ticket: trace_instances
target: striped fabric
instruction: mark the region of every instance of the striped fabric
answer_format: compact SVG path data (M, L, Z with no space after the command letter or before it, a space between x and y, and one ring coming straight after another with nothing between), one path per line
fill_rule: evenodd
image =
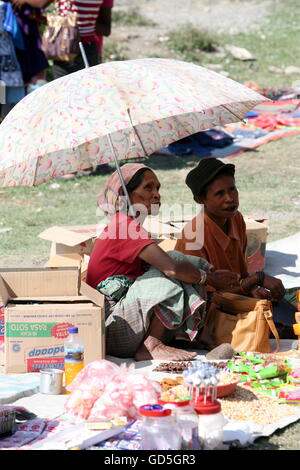
M148 329L152 315L156 314L166 328L166 342L175 334L176 338L184 339L192 341L196 336L199 330L203 325L203 321L206 309L206 293L202 286L184 283L166 276L156 268L150 267L146 273L136 279L123 298L117 303L106 300L106 344L107 354L118 357L134 357L136 352ZM187 260L203 271L208 272L212 266L205 260L201 258L183 254L176 251L168 251L169 255L178 260Z
M96 31L96 23L100 8L103 3L103 0L59 0L59 10L62 15L66 15L70 11L78 11L77 24L81 38L91 38L95 35Z

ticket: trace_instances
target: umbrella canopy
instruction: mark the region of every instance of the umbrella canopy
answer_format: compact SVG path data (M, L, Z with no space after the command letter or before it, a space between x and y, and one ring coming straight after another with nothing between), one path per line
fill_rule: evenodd
M202 130L241 120L249 110L266 98L247 87L212 71L191 63L169 59L154 59L149 58L105 63L71 74L48 83L27 96L17 104L0 125L0 186L35 185L67 173L118 159L123 160L149 155L170 143Z

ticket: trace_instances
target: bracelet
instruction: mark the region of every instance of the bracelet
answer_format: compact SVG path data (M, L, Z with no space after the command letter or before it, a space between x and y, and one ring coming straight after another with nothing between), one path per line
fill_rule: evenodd
M264 271L262 270L258 270L259 271L256 271L257 276L258 274L258 280L257 285L262 286L263 286L265 275Z
M203 285L207 284L206 283L207 278L207 274L205 273L201 273L200 277L200 281L199 279L198 284Z

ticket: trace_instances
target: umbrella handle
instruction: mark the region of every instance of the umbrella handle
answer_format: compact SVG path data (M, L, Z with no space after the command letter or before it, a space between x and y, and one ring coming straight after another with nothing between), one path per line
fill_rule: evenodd
M79 46L82 57L85 67L85 68L89 68L89 64L87 58L84 47L82 42L80 40L79 45Z
M111 135L109 134L107 135L112 152L116 166L116 167L124 193L125 197L126 197L129 208L128 214L135 218L135 216L133 208L131 204L130 198L126 187L122 173L120 169L119 162L112 142Z

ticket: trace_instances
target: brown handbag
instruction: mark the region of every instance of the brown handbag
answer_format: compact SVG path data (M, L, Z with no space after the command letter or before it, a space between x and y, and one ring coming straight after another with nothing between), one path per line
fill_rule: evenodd
M77 26L77 12L70 11L66 16L62 16L59 11L57 5L55 10L47 14L47 25L42 36L42 49L48 60L49 59L70 62L74 60L79 53L79 32Z
M253 351L267 353L272 352L270 341L270 330L276 339L277 346L274 352L278 350L280 345L280 339L272 315L272 303L267 300L262 300L231 293L223 292L214 292L211 298L201 339L207 343L210 349L218 346L223 343L229 343L237 351Z

